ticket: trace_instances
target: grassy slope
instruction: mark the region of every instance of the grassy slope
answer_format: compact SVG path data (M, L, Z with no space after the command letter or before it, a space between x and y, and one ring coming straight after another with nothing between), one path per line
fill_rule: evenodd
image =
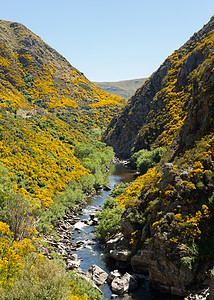
M137 89L141 87L144 82L145 82L146 78L142 78L138 79L128 80L123 81L113 82L94 82L95 85L101 88L107 92L111 94L115 94L124 98L127 100L135 93Z

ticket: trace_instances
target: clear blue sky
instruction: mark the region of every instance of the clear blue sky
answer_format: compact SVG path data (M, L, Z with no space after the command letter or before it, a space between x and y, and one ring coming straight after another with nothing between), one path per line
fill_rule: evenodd
M166 57L181 46L196 32L209 21L214 12L214 0L108 0L31 0L11 0L2 2L0 9L0 19L21 22L59 52L75 67L85 74L90 81L115 81L145 77L149 76L156 70Z

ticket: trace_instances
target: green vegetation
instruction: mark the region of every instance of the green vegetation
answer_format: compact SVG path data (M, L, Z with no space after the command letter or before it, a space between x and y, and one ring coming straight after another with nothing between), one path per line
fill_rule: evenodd
M44 235L51 234L56 236L54 228L70 207L77 208L87 195L106 183L106 176L107 168L114 155L112 148L97 140L111 119L124 106L125 100L115 95L110 95L98 88L85 78L83 74L73 67L59 54L55 50L48 46L37 36L21 24L4 21L0 21L0 124L0 299L71 299L75 300L100 299L100 294L82 280L78 280L76 276L66 274L64 268L46 260L39 251ZM33 40L34 48L27 47L26 40Z
M150 272L151 280L160 286L174 287L179 289L182 294L198 281L203 282L205 274L214 264L213 248L214 234L213 216L214 210L214 131L213 114L214 110L213 99L214 41L214 16L209 23L191 37L190 40L168 57L160 67L144 84L130 100L128 104L109 126L103 135L103 140L112 145L118 154L127 158L132 150L132 159L136 165L141 175L116 197L119 206L125 209L122 222L131 222L130 229L134 231L128 236L123 226L120 227L126 238L126 243L137 245L137 249L133 247L133 256L140 250L146 253L152 253L152 257L148 259L146 270ZM182 272L188 275L182 280ZM174 278L167 279L173 272ZM150 151L145 149L155 149ZM145 268L144 263L141 268Z
M71 299L75 300L79 299L84 300L90 299L91 300L101 300L103 297L97 290L92 287L92 283L82 279L79 279L78 276L71 272L65 272L64 266L60 265L58 261L52 261L44 259L41 259L33 263L32 257L21 270L20 274L16 279L13 285L1 291L0 299L5 300L21 300L25 299L34 300L62 300Z
M147 150L148 149L143 149L137 152L132 155L131 159L136 163L137 169L141 174L145 174L148 170L148 169L153 167L161 160L161 156L163 155L166 150L164 148L160 147L157 148L151 151Z
M110 239L113 236L120 231L120 226L121 216L124 210L123 208L119 206L118 202L113 198L108 198L105 202L103 208L101 212L97 213L97 216L99 220L99 224L96 228L96 234L101 240L106 241Z

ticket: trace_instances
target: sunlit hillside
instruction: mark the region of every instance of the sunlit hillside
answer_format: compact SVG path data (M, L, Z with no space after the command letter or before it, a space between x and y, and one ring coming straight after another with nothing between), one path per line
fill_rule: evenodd
M213 246L214 237L213 228L214 170L213 166L214 158L214 128L213 124L214 104L214 20L213 16L209 23L196 33L181 47L165 60L159 68L132 97L119 115L112 120L103 136L103 140L113 147L120 157L130 158L141 174L117 199L120 206L124 208L124 212L121 218L121 230L127 240L122 244L132 252L130 262L134 271L148 272L152 283L159 288L178 295L185 295L188 289L201 283L206 277L206 271L214 267Z
M16 284L21 284L21 274L25 274L29 270L27 277L37 277L39 282L45 275L45 268L54 270L52 276L63 283L64 296L55 299L89 299L85 294L85 288L80 291L75 278L67 276L64 271L50 263L44 261L44 256L38 253L39 236L52 231L53 227L69 208L77 206L83 201L85 196L104 184L107 167L113 157L113 151L103 143L99 142L98 138L113 116L118 113L125 102L123 98L111 95L98 88L93 84L79 71L70 65L68 61L29 30L21 24L5 21L0 21L0 175L0 292L7 291L16 278Z

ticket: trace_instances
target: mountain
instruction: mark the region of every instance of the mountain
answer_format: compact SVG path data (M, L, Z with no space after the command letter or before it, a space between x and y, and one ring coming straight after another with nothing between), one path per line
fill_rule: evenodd
M137 89L141 87L142 85L146 80L146 78L142 78L138 79L128 80L123 81L111 82L94 82L95 85L101 88L105 91L111 94L115 94L124 98L127 100L135 93Z
M22 24L0 20L0 115L1 119L0 136L1 149L0 162L12 171L13 175L26 180L18 185L18 190L25 194L37 199L42 206L50 204L55 193L65 187L69 179L73 178L77 179L82 173L87 172L75 156L73 152L76 144L82 142L90 142L91 135L100 134L114 114L118 112L125 102L123 98L108 94L90 82L81 72L76 69L63 57ZM50 169L53 173L49 175ZM59 158L59 153L63 158ZM54 164L55 168L50 166Z
M190 289L197 288L209 281L208 270L212 269L214 265L213 247L214 243L214 229L213 225L214 205L214 146L214 55L214 16L199 32L193 35L186 43L165 60L159 68L130 99L119 115L114 117L102 137L107 144L113 146L118 156L124 158L129 158L137 167L141 175L116 198L119 205L125 209L120 220L120 239L116 234L117 243L110 246L114 251L114 257L123 249L124 253L130 253L126 260L135 272L147 272L153 286L163 291L182 296L186 295Z
M11 101L12 107L31 107L38 106L46 109L51 112L55 112L61 109L68 109L72 111L76 111L76 109L83 109L87 108L94 117L96 109L100 109L108 107L108 115L105 116L109 119L111 116L111 111L112 107L120 107L123 103L123 99L108 94L98 88L93 84L79 71L72 66L66 59L45 43L36 35L21 24L4 21L0 21L1 61L1 84L0 88L2 103L6 103L4 100L7 94L7 101ZM95 111L92 113L92 108Z
M46 260L40 251L50 258L59 257L54 248L64 237L58 236L54 228L64 216L65 212L77 210L82 204L86 196L106 183L106 177L107 167L113 157L113 150L97 139L113 116L118 113L126 100L118 96L109 94L94 85L80 71L75 68L61 55L48 45L39 37L21 24L1 20L0 25L0 246L0 281L1 299L7 299L9 294L24 300L30 296L37 298L48 294L50 298L67 299L102 299L101 294L88 286L87 282L71 274L53 260ZM50 244L46 239L51 239L49 235L53 235ZM64 255L62 250L57 251ZM17 296L20 291L21 296ZM36 291L34 288L36 282Z
M133 147L137 150L144 148L151 148L157 146L163 146L171 144L177 134L182 126L189 118L188 114L191 110L189 106L194 107L193 99L197 99L203 96L209 99L209 91L212 91L212 41L213 19L202 29L193 35L187 43L168 57L158 69L131 98L119 116L114 118L102 138L110 145L113 145L118 155L124 157L130 156ZM209 122L211 116L206 116L205 120L201 114L200 124L194 125L199 135L200 125L205 129L208 125L212 126ZM187 136L179 139L185 139L189 143L193 142L193 137ZM206 76L203 74L210 74L210 77ZM194 129L192 124L190 128Z

